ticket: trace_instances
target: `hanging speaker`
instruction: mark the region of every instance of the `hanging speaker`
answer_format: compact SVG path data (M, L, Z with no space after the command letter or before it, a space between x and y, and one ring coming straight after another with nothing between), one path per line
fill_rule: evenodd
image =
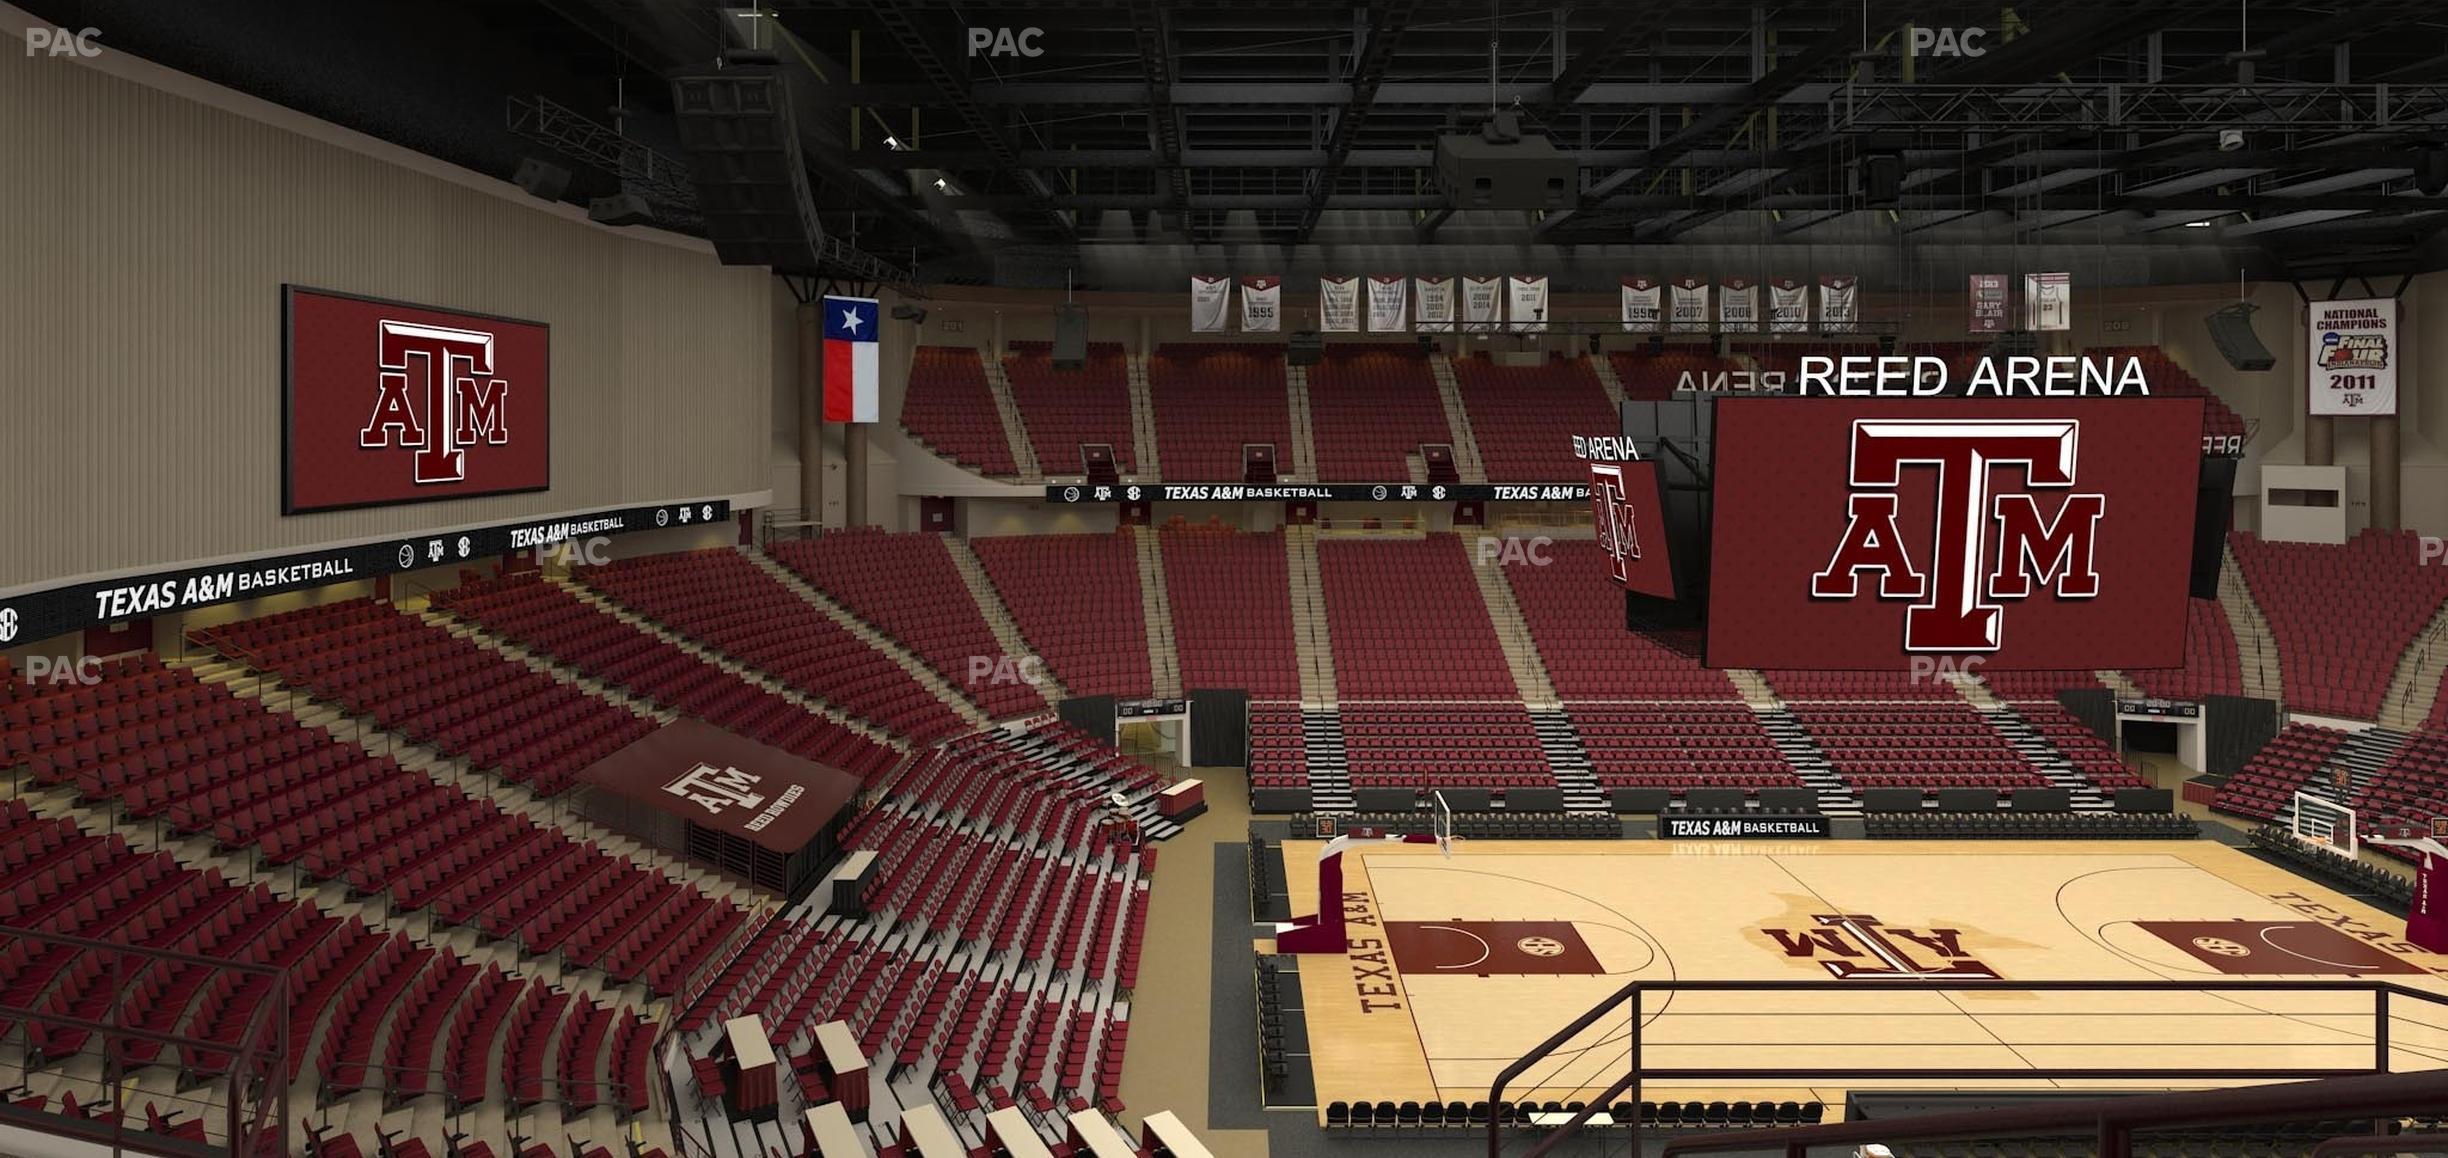
M1054 333L1052 343L1051 360L1054 370L1075 371L1084 369L1087 354L1088 326L1084 309L1072 303L1056 306Z
M1324 344L1320 332L1312 330L1290 332L1286 352L1287 366L1312 366L1321 363Z
M1866 205L1874 207L1893 207L1900 199L1904 168L1903 158L1897 154L1871 154L1863 157L1859 163L1860 186Z
M2257 337L2250 316L2257 308L2249 303L2239 302L2214 312L2206 318L2206 324L2220 353L2233 368L2242 371L2260 372L2272 369L2275 363L2274 357Z
M2448 191L2448 146L2435 146L2425 150L2419 155L2415 168L2415 185L2417 190L2427 196L2438 196Z

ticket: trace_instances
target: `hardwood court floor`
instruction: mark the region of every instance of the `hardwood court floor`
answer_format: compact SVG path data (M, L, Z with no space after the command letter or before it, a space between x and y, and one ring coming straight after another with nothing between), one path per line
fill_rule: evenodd
M1366 845L1345 862L1353 951L1300 961L1319 1101L1484 1100L1494 1074L1630 980L1847 980L1842 992L1667 992L1643 998L1642 1069L1914 1067L2003 1071L2039 1069L2298 1069L2368 1067L2374 1055L2372 995L2269 988L2284 982L2380 979L2448 997L2448 958L2402 944L2403 921L2214 842L1458 842L1451 860L1426 845ZM2243 1084L2255 1078L2029 1079L1660 1080L1643 1086L1645 1099L1821 1101L1836 1115L1846 1088L2180 1088ZM1602 1020L1507 1089L1509 1100L1588 1100L1625 1071L1630 1018L1621 1012ZM2448 1004L2395 999L2389 1023L2393 1069L2448 1067ZM1937 992L1897 977L1897 971L2005 981L2178 980L2227 988L2175 992ZM1293 897L1315 896L1317 843L1293 842L1285 850Z

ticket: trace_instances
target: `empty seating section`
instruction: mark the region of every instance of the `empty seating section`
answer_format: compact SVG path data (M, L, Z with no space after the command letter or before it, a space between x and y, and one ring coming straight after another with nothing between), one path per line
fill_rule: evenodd
M1050 343L1013 340L1002 366L1041 470L1049 476L1076 476L1084 473L1080 443L1111 444L1119 473L1135 473L1132 409L1126 358L1119 343L1089 342L1083 370L1059 371L1052 366Z
M665 993L730 939L745 916L735 907L449 786L180 671L135 666L93 687L0 710L0 765L22 765L35 784L72 788L84 802L116 804L133 818L254 850L269 864L295 867L366 893L387 892L401 909L431 908L439 918L507 938Z
M1511 787L1553 787L1555 783L1527 710L1518 705L1444 705L1421 707L1345 705L1340 712L1351 782L1356 787L1402 787L1481 786L1500 789Z
M326 1095L381 1089L397 1096L444 1094L452 1105L468 1107L527 1088L516 1100L639 1113L649 1105L644 1078L653 1028L633 1015L490 966L480 969L452 951L327 913L310 900L282 900L264 885L237 886L212 869L187 869L168 853L138 854L121 835L93 836L71 820L37 817L19 800L0 801L0 924L217 961L124 957L26 938L0 945L0 1001L51 1016L110 1022L205 1043L187 1046L117 1038L126 1064L177 1068L188 1083L228 1072L236 1046L273 992L271 978L233 965L286 972L290 1079L316 1072ZM53 1064L103 1043L82 1027L30 1020L22 1024L28 1052ZM528 1054L557 1035L563 1047L548 1058ZM121 990L108 983L117 970L127 970Z
M2217 600L2191 599L2188 604L2185 638L2185 665L2180 668L2126 671L2125 675L2150 696L2172 699L2199 700L2212 695L2242 696L2244 692L2237 640L2222 605Z
M530 571L435 592L432 604L538 655L678 714L694 717L760 742L867 779L891 767L901 756L894 749L793 703L616 617Z
M770 550L775 559L866 622L909 649L950 684L999 719L1044 710L1046 699L1024 684L1009 680L1007 657L941 538L929 532L900 534L861 530L777 543Z
M1690 787L1737 787L1752 791L1766 787L1797 787L1803 784L1746 704L1679 703L1659 705L1581 704L1569 706L1571 723L1589 757L1591 770L1603 787L1666 788L1677 792Z
M1243 444L1272 444L1278 472L1289 472L1293 446L1283 350L1275 344L1183 343L1160 346L1148 361L1148 378L1163 478L1170 482L1244 481Z
M1653 353L1647 346L1609 352L1610 362L1627 400L1666 400L1686 381L1695 388L1721 389L1717 382L1718 375L1730 376L1747 369L1742 362L1732 357L1715 355L1705 346L1670 344Z
M1153 689L1137 552L1128 529L1109 535L1004 536L972 539L970 544L1022 634L1057 679L1073 694L1145 698Z
M2448 598L2448 566L2424 565L2419 559L2419 537L2412 531L2365 530L2340 546L2265 541L2246 531L2232 534L2229 543L2255 602L2269 622L2278 651L2287 708L2294 711L2366 720L2376 716L2400 658Z
M1010 444L985 374L980 352L976 348L921 346L914 350L907 393L902 407L900 423L916 439L944 457L989 476L1006 477L1018 475Z
M2152 785L2131 769L2109 744L2062 706L2051 699L2014 702L2010 708L2023 722L2049 742L2090 782L2107 794L2123 788L2146 788Z
M1318 567L1329 623L1338 693L1342 700L1520 700L1520 695L1459 539L1449 532L1418 538L1322 538L1318 544Z
M1516 482L1572 481L1585 477L1588 468L1571 453L1571 436L1618 431L1620 420L1588 362L1582 358L1551 358L1543 365L1526 367L1498 366L1483 355L1456 359L1452 366L1466 409L1473 436L1489 479Z
M1308 785L1308 767L1302 713L1297 703L1253 703L1249 705L1249 775L1252 788L1296 788Z
M2358 824L2366 834L2400 824L2414 825L2418 835L2427 835L2431 820L2448 816L2448 733L2429 729L2411 735L2364 786L2361 793L2349 802L2358 812ZM2388 855L2419 861L2419 852L2375 845Z
M1987 687L1999 699L2012 701L2033 700L2053 700L2059 691L2073 689L2096 689L2102 686L2095 671L2077 669L2069 670L2040 669L2036 670L1998 671L1983 669L1979 673L1979 682Z
M2241 436L2248 433L2245 422L2239 413L2156 346L2108 346L2085 350L2086 358L2133 357L2141 362L2144 374L2154 394L2184 397L2196 396L2205 398L2204 435L2214 437Z
M2294 794L2315 779L2348 736L2347 732L2305 724L2288 724L2217 790L2212 806L2220 811L2267 820L2292 808Z
M1736 699L1737 691L1722 672L1704 669L1693 654L1666 645L1648 635L1624 631L1625 606L1622 591L1604 580L1604 554L1592 539L1561 539L1548 544L1549 565L1502 568L1557 694L1566 701L1685 699Z
M1802 359L1813 356L1837 359L1848 357L1875 357L1880 353L1877 343L1868 341L1832 341L1788 338L1781 340L1732 343L1729 351L1734 354L1749 357L1757 370L1764 375L1781 375L1785 390L1793 389L1792 384L1802 369Z
M382 728L552 796L569 786L582 769L656 730L656 720L633 713L374 599L317 606L191 633L201 643L356 715L371 717Z
M1307 388L1319 481L1381 482L1414 479L1407 456L1416 456L1422 443L1450 444L1453 440L1426 353L1411 344L1330 344L1320 362L1307 370Z
M1789 710L1828 759L1831 766L1854 789L1901 787L1932 789L1951 787L1991 788L2006 791L2052 785L1967 702L1859 703L1789 702Z
M1166 527L1159 536L1183 688L1246 688L1252 700L1297 700L1300 695L1298 662L1291 608L1286 544L1280 532L1246 533L1222 527Z
M681 1020L684 1029L700 1029L749 1011L762 1015L782 1051L807 1073L815 1026L845 1020L865 1052L883 1068L915 1067L966 1113L985 1105L1095 1104L1116 1112L1126 1027L1122 997L1136 982L1155 849L1138 845L1110 816L1109 793L1139 799L1163 786L1156 774L1064 725L1019 737L982 732L936 749L892 777L882 804L861 814L844 833L845 847L876 851L881 871L867 895L868 917L818 925L778 919L703 992Z
M870 645L734 550L717 549L625 560L579 572L580 581L625 607L763 672L802 693L894 733L917 740L936 739L965 729L960 716L888 655Z
M1883 701L1902 700L1932 700L1961 705L1961 695L1948 680L1926 676L1916 677L1907 671L1829 671L1764 669L1762 675L1779 697L1789 699Z

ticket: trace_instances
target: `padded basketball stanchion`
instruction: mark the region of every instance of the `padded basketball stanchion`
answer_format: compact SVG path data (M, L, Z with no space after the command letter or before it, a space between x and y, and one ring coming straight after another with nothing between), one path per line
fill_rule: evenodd
M1342 857L1353 845L1365 841L1418 844L1441 844L1450 856L1450 839L1434 833L1393 834L1370 828L1361 828L1334 838L1325 845L1319 856L1319 904L1315 914L1274 924L1276 954L1344 953L1349 949L1342 903Z
M2432 819L2427 831L2409 825L2369 838L2366 843L2411 849L2420 854L2413 897L2408 909L2406 941L2429 952L2448 954L2448 842L2448 818Z

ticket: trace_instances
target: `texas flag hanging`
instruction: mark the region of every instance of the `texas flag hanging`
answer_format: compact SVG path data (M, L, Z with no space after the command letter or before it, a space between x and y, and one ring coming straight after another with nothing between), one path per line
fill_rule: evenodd
M879 418L878 299L829 296L823 298L824 334L823 347L824 419L829 422L875 423Z

